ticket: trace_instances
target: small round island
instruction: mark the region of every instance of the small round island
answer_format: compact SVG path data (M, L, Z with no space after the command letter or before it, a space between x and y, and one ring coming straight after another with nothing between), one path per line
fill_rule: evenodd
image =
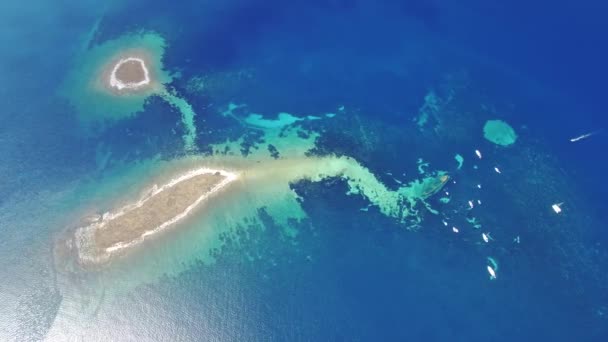
M183 140L185 149L189 151L196 149L196 129L194 108L172 88L167 89L165 85L171 84L178 75L163 69L163 59L166 43L163 37L153 32L128 33L128 34L91 46L77 55L60 88L60 94L65 97L73 107L83 129L87 134L100 131L121 120L128 119L145 112L146 100L152 96L157 96L179 111L184 128Z
M110 87L120 91L125 90L139 90L150 85L150 75L144 59L136 57L128 57L119 60L114 66L110 73L109 82Z

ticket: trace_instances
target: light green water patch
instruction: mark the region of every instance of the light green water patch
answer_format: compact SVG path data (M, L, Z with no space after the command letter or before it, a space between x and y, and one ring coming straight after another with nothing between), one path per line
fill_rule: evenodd
M307 120L319 120L323 118L317 116L309 115L303 118L295 116L289 113L282 112L278 114L276 119L266 119L263 115L252 113L247 116L243 120L245 124L258 128L269 129L275 129L280 128L291 125L297 122Z
M485 123L483 130L485 138L495 144L503 146L508 146L516 142L518 136L517 135L512 127L507 123L501 120L490 120Z
M428 121L428 116L429 116L427 112L421 112L417 118L415 122L416 122L417 126L421 129L425 126Z
M417 161L417 166L419 174L423 175L424 174L426 173L425 167L426 169L429 165L429 163L424 161L422 158L419 158Z
M468 218L467 216L466 220L476 229L480 229L482 226L479 222L477 218L476 217Z
M262 144L255 143L250 146L248 158L256 158L271 159L272 155L268 150L268 145L274 146L281 157L291 158L305 156L307 152L314 148L316 140L320 135L316 132L311 132L305 131L296 124L303 120L287 113L280 113L276 120L272 120L264 119L262 115L253 113L245 114L238 112L246 110L246 105L230 103L224 111L219 114L225 117L230 117L244 125L249 127L253 127L263 132ZM237 155L241 153L241 149L245 146L244 141L244 137L240 137L239 139L218 144L210 145L214 154L226 154Z
M240 110L242 111L246 110L247 105L241 104L229 103L226 110L222 111L220 114L225 117L231 117L247 126L259 129L272 130L280 129L297 123L303 121L307 120L311 121L324 119L321 116L311 115L300 117L289 113L283 112L278 113L275 119L270 119L261 114L255 113L250 113L246 115L240 115L236 112ZM335 116L326 114L325 117L330 118Z
M278 114L277 119L265 119L262 115L253 113L248 115L244 120L245 123L255 127L272 129L279 128L292 124L304 119L293 116L292 114L282 112Z
M439 200L440 202L445 204L449 203L451 199L447 197L441 197Z
M427 124L430 118L438 120L438 114L441 108L441 102L439 98L434 91L430 91L424 98L424 104L419 108L418 116L414 120L419 129L422 131Z
M458 164L457 167L457 169L461 169L463 165L464 161L464 159L461 154L456 154L455 157L454 157Z
M181 120L183 125L185 129L185 133L182 137L184 142L184 146L187 151L191 151L195 149L196 129L195 122L195 118L196 114L192 106L184 99L169 91L164 91L161 96L170 104L179 110L181 114Z
M240 104L232 103L232 102L227 105L225 110L221 112L220 113L221 116L231 118L241 123L243 123L243 119L236 113L238 112L245 111L247 106L244 104Z
M425 207L431 214L435 215L439 215L439 211L433 208L432 207L428 202L424 201L421 202Z
M328 118L332 118L336 116L336 114L334 113L327 113L324 115Z
M243 108L247 106L243 104L236 104L231 102L227 105L227 109L225 111L221 112L221 115L226 117L227 116L234 116L234 111L240 108Z

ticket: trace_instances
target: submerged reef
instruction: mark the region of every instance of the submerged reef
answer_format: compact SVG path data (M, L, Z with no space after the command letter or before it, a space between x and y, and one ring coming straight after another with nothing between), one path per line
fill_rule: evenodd
M485 124L483 130L485 138L495 144L503 146L508 146L513 144L517 139L517 135L514 130L510 125L503 121L499 120L488 120Z

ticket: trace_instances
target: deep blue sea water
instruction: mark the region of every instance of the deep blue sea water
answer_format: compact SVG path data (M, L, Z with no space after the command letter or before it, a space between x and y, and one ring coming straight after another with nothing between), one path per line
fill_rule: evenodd
M19 3L12 1L0 5L0 78L0 302L0 340L263 341L601 341L608 340L608 282L607 181L608 120L605 116L607 6L603 1L556 2L420 1L313 0L305 2L229 0L225 1L117 1L102 5L94 1ZM211 251L216 262L197 261L152 281L143 281L122 294L109 281L97 292L84 290L89 273L64 275L53 251L67 224L77 219L82 186L99 183L83 193L103 198L105 174L156 157L169 161L191 153L207 154L211 145L244 136L255 141L257 133L219 114L229 103L246 104L251 111L272 118L281 111L304 117L346 109L331 120L304 121L300 124L312 132L322 132L313 155L345 154L357 159L391 189L418 176L418 157L429 163L433 169L448 170L454 182L446 185L451 201L443 205L436 196L428 200L438 214L427 213L415 232L383 214L360 196L346 196L347 183L339 178L291 183L308 218L289 224L299 232L296 239L287 239L273 216L264 207L256 208L263 229L242 225L231 234L223 235L220 247ZM150 97L141 113L91 130L82 128L75 109L58 92L59 85L74 66L80 52L138 30L155 31L167 41L163 68L180 73L168 86L196 110L197 152L183 152L180 112L158 96ZM506 149L486 141L481 131L486 119L502 118L517 130L518 141ZM422 131L413 123L431 90L444 102L434 120ZM188 79L207 76L206 92L189 92ZM497 279L489 280L487 256L498 260ZM100 171L99 149L109 153L104 169ZM474 230L465 219L477 217L484 226ZM466 158L462 169L456 169L454 155L458 153ZM553 213L550 205L562 202L562 214ZM592 131L591 137L574 142L568 140ZM480 233L491 232L493 240L485 244ZM467 200L482 202L468 211ZM79 289L76 303L68 289ZM482 160L474 156L476 148L483 152ZM73 329L62 330L73 319Z

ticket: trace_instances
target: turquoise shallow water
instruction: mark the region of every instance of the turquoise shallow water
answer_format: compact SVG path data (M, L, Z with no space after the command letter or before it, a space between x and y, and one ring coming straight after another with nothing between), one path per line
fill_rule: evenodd
M570 79L571 71L549 77L550 64L537 67L537 59L524 60L525 52L541 54L557 46L532 48L519 27L504 27L505 37L493 34L495 27L463 10L413 1L397 1L379 5L364 1L314 1L306 5L236 1L173 4L159 1L108 4L39 4L35 9L15 4L0 5L7 28L0 35L5 51L0 56L2 123L0 130L0 340L123 340L295 341L302 340L605 340L608 310L606 257L604 161L600 159L606 140L592 78ZM133 251L98 269L81 269L63 245L87 215L103 213L140 196L143 190L190 166L201 164L247 172L246 176L173 229L148 240ZM95 83L106 62L125 48L149 53L159 83L151 92L129 97L106 93ZM512 145L502 147L483 138L484 123L497 118L510 124L518 137ZM432 197L415 181L436 178L445 170L451 179ZM600 34L575 24L563 37ZM509 56L500 45L515 36L521 41ZM559 5L546 20L547 26L562 15ZM589 88L589 92L575 91L565 79ZM597 132L575 143L568 140L588 132ZM578 47L581 54L591 51L583 39ZM471 3L471 11L496 12ZM560 204L562 213L553 212L551 205ZM598 47L591 61L605 53ZM588 70L573 63L571 69Z

